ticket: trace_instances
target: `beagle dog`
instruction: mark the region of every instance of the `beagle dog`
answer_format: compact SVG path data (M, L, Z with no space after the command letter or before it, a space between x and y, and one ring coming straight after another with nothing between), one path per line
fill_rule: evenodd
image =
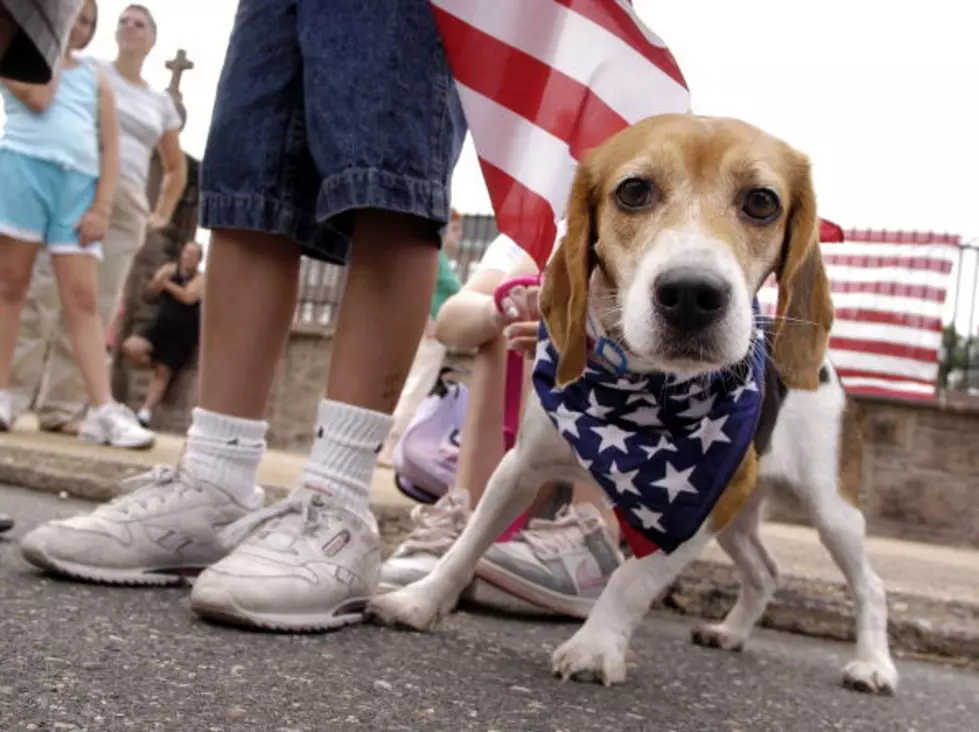
M553 672L563 678L623 683L630 637L655 600L713 537L731 557L742 579L738 600L722 622L694 628L694 643L729 650L742 649L776 589L777 567L758 534L764 497L772 490L788 490L800 500L848 584L856 605L856 654L843 670L843 685L864 692L893 694L899 678L889 652L885 587L871 567L864 546L865 521L845 474L859 478L859 438L840 382L826 355L834 311L818 241L819 225L808 159L785 143L739 120L663 114L633 125L596 148L578 168L569 198L566 236L547 266L540 297L542 327L534 374L535 399L528 399L516 446L502 459L465 531L426 579L371 601L371 614L383 623L430 630L452 609L488 545L531 503L542 483L558 480L598 482L610 497L635 553L613 575L583 626L552 655ZM762 329L754 296L774 272L779 286L776 316Z

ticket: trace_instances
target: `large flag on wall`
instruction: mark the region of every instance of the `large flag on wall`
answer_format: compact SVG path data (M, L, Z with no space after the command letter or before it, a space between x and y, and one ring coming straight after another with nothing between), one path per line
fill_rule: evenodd
M562 219L575 168L582 155L628 125L655 114L689 112L690 96L680 69L661 39L645 27L626 0L431 0L500 230L519 244L543 267L555 242L556 222Z
M836 319L831 332L830 355L849 393L932 400L936 393L945 305L961 245L960 236L919 232L851 230L833 230L824 221L821 247L836 310ZM770 280L758 294L763 307L769 313L774 311L777 295L774 281Z

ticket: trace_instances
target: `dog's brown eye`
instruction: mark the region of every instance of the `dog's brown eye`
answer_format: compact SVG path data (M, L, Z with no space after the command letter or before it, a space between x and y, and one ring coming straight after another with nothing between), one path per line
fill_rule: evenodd
M620 206L628 211L641 210L651 205L655 199L655 190L652 183L640 178L628 178L620 183L615 191L615 197Z
M743 198L741 209L745 216L757 223L769 223L777 218L781 210L779 198L774 192L766 188L755 188L746 192Z

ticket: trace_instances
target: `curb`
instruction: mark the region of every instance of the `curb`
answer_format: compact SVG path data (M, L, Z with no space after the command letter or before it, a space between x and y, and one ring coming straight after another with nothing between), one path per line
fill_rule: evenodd
M899 657L938 661L979 669L979 605L891 591L889 595L889 633L894 654ZM148 469L147 465L56 453L5 445L0 462L0 482L93 501L106 501L120 494L119 481ZM778 589L760 623L764 627L819 638L852 642L855 628L854 607L842 583L785 574L781 576ZM655 607L686 615L719 621L736 601L739 584L734 566L699 559L688 566ZM381 530L383 549L386 556L406 534L410 526L409 509L401 506L373 505ZM280 486L266 486L270 502L281 499L288 490Z

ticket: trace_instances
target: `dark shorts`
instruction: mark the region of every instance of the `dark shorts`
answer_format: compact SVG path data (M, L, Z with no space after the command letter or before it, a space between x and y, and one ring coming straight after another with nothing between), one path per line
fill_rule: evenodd
M189 326L178 327L155 318L138 333L149 342L152 348L150 358L151 363L168 367L172 373L177 373L192 360L196 353L199 343L199 327Z
M219 85L201 175L201 225L206 228L248 229L289 236L301 243L307 256L344 264L348 255L353 212L367 207L408 214L433 221L433 232L448 221L451 176L466 132L465 121L428 0L241 0Z

